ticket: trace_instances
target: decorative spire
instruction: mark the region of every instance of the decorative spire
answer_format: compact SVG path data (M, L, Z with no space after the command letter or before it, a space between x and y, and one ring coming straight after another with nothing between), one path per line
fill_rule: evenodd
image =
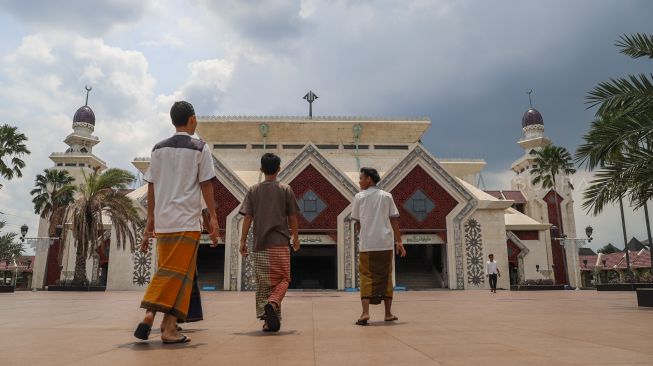
M86 96L85 106L88 106L88 102L89 94L92 89L92 87L90 87L86 85L85 84Z
M313 119L312 118L312 104L317 98L318 100L318 96L311 91L309 89L309 92L302 98L305 99L309 104L309 118Z
M529 99L529 103L531 110L533 107L532 103L532 99L531 95L533 92L533 90L532 89L525 93L529 94L528 95Z

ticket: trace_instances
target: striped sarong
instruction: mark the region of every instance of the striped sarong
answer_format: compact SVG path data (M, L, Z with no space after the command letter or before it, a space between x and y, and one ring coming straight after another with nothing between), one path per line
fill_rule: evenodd
M193 285L190 297L190 302L186 320L178 320L178 323L184 323L195 322L203 320L203 311L201 301L201 296L199 288L198 274L196 271L193 283Z
M277 312L279 319L281 319L281 303L288 289L290 281L290 254L288 245L276 246L260 251L251 252L251 258L254 267L256 282L256 293L255 297L256 305L256 314L258 318L263 319L265 314L264 308L268 303L273 302L278 305Z
M383 299L392 299L393 295L392 270L392 266L394 250L388 250L384 251L379 251L359 252L360 289L361 299L370 299L370 304L380 304Z
M158 258L158 268L148 287L141 303L141 308L170 314L182 320L186 320L189 307L192 287L196 269L196 258L199 245L200 231L195 232L185 232L156 234Z

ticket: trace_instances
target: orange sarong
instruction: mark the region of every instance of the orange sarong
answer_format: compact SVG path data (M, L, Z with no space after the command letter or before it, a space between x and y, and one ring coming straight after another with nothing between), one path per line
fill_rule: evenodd
M181 320L186 320L189 307L192 287L196 269L196 258L199 246L200 232L185 232L156 234L156 244L158 255L158 268L147 289L141 303L141 308L173 315Z
M392 299L393 295L393 286L392 275L394 250L387 250L383 251L359 252L360 295L362 299L370 299L370 304L379 305L383 299Z

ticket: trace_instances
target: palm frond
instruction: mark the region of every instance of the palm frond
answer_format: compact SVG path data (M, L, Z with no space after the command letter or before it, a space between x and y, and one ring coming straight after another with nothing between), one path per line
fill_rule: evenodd
M614 45L621 49L619 53L625 54L633 58L649 57L653 59L653 37L646 34L638 33L631 35L622 35Z
M586 104L591 108L600 105L596 115L604 115L617 112L624 113L647 110L653 106L653 74L646 75L642 73L637 76L632 74L625 78L612 78L608 81L601 82L588 94Z

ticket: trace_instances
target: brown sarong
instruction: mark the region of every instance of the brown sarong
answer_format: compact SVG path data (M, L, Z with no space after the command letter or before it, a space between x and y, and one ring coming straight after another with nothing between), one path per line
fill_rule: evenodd
M187 232L156 234L158 258L158 268L148 287L141 303L141 308L173 315L181 320L186 320L196 268L196 258L199 244L200 232Z
M268 303L273 302L278 305L277 310L277 315L281 320L281 303L288 289L290 282L290 254L288 245L275 246L259 251L252 252L251 257L254 267L256 282L256 316L262 320L265 314L264 308Z
M361 299L370 299L370 304L380 304L383 299L392 299L393 294L392 269L394 250L387 250L385 251L379 251L359 252L360 289Z

